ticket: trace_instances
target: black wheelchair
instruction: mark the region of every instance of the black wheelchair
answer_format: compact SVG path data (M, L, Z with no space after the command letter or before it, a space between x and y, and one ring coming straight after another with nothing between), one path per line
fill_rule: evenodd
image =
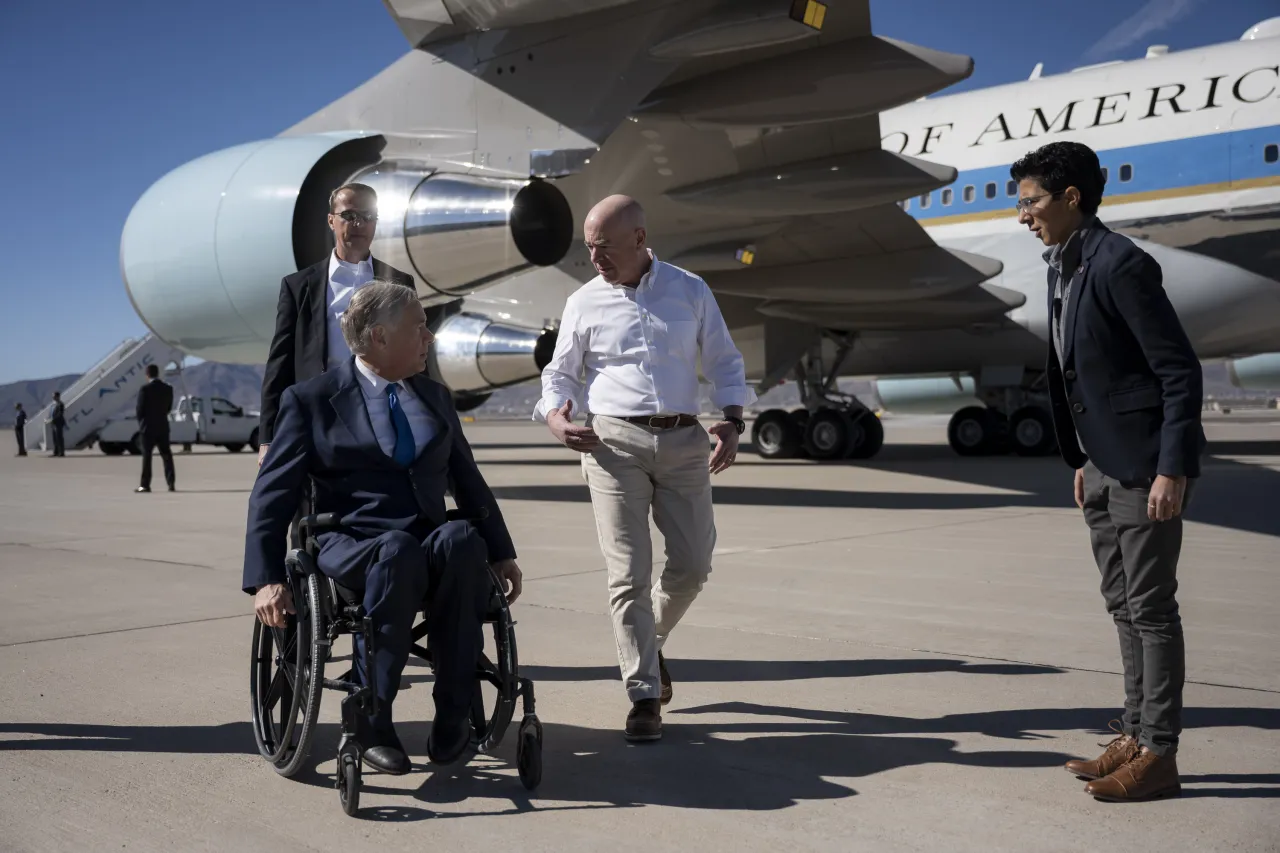
M287 577L297 615L288 615L285 628L268 628L255 618L253 629L250 690L253 727L258 750L281 776L295 776L308 757L317 722L323 688L346 692L341 708L342 734L338 747L336 784L344 811L351 816L358 810L363 750L356 737L356 714L376 714L378 702L373 678L374 632L362 605L363 593L337 584L317 569L317 534L339 527L335 513L302 516L297 525L300 548L291 549L286 557ZM523 716L518 730L517 767L521 783L531 791L541 782L543 728L536 715L533 681L519 676L514 623L496 575L491 570L491 601L484 623L492 626L496 647L496 664L482 650L471 711L471 748L482 755L498 747L512 719L517 699L522 700ZM331 660L333 641L342 634L364 634L365 668L371 683L366 686L355 682L355 665L336 679L324 677L325 664ZM413 654L432 666L431 650L420 644L427 633L427 622L421 621L412 629ZM486 713L482 685L487 683L497 691L491 712ZM475 521L485 516L450 510L447 519Z

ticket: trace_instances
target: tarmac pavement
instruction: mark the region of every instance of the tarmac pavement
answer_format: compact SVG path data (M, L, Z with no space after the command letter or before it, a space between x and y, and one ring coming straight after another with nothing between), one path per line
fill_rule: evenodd
M586 850L1146 851L1280 850L1280 422L1232 415L1207 419L1212 452L1187 527L1178 591L1188 646L1181 798L1142 804L1098 803L1060 765L1069 758L1096 755L1123 700L1115 629L1103 608L1085 526L1071 500L1071 472L1056 459L958 459L944 446L945 419L886 419L889 443L876 461L837 465L762 461L748 454L716 481L718 555L708 585L666 647L675 690L659 743L630 745L620 735L628 704L620 684L598 543L578 459L531 424L483 422L466 428L519 549L526 587L515 609L522 673L534 678L545 738L543 785L528 793L515 777L515 725L495 754L440 773L425 760L431 710L429 669L410 663L396 708L398 729L416 765L411 775L389 778L366 768L359 818L343 815L333 785L340 696L327 690L310 763L295 779L282 779L257 755L249 721L248 679L251 599L239 590L246 502L255 469L253 455L213 450L176 455L179 492L134 495L139 459L90 452L0 460L0 848L7 851Z

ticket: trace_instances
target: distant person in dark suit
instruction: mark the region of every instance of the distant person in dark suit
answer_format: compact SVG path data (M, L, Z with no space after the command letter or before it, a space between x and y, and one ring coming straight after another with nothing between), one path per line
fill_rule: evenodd
M65 457L64 432L66 426L65 413L65 406L61 399L60 392L54 392L53 396L54 404L47 422L51 425L53 447L52 456L59 457Z
M27 456L24 433L27 420L27 416L21 403L16 403L15 408L16 412L15 417L15 433L17 444L17 456Z
M152 476L152 452L157 449L163 461L165 478L169 491L175 491L175 469L169 441L170 435L170 422L168 417L173 405L173 387L159 379L159 365L151 364L146 367L146 374L149 380L138 392L136 407L136 417L141 437L143 458L140 486L135 491L139 493L149 493Z
M1019 183L1018 218L1047 246L1049 329L1047 376L1056 431L1063 458L1075 470L1074 495L1088 525L1104 599L1118 629L1126 697L1123 719L1112 723L1118 735L1097 760L1068 762L1066 769L1090 780L1084 791L1104 800L1141 800L1180 792L1176 755L1182 723L1185 652L1178 604L1176 572L1183 537L1182 514L1200 471L1205 438L1201 423L1202 375L1199 360L1163 288L1160 264L1126 237L1111 231L1096 218L1105 181L1096 153L1080 143L1056 141L1031 153L1011 166L1011 177Z
M347 184L335 190L330 197L328 224L335 237L335 249L322 261L284 277L280 286L275 327L263 378L259 440L259 465L272 441L282 393L291 386L345 363L352 355L342 336L340 318L355 293L376 278L414 288L414 278L371 257L370 246L374 238L377 219L377 194L365 184Z

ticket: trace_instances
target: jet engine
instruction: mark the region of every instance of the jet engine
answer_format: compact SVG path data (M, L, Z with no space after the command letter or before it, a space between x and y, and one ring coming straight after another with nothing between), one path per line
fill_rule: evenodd
M379 191L379 220L372 250L375 257L413 275L424 304L446 303L531 266L551 266L563 259L573 239L573 221L569 204L556 186L541 180L504 179L449 172L432 161L383 162L384 137L354 131L277 138L236 146L192 160L160 178L138 199L123 228L120 259L122 276L135 311L158 337L190 354L209 360L257 364L264 362L273 332L281 276L324 259L333 242L325 217L331 190L353 179L367 183Z
M479 398L482 402L494 389L519 383L537 377L552 358L558 333L552 329L534 329L496 322L480 314L464 312L445 317L434 329L436 340L434 347L434 375L451 389L459 400Z
M1230 382L1236 387L1245 390L1263 390L1280 389L1280 353L1266 353L1253 356L1231 360L1226 363Z
M951 414L965 407L980 404L975 395L975 386L973 378L969 376L950 377L900 377L875 379L873 383L875 394L884 410L893 414Z

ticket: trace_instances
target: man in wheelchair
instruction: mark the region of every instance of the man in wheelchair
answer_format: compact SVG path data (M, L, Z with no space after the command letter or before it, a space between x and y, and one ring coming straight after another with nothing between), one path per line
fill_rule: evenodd
M316 513L333 513L341 527L318 534L318 569L343 587L362 592L364 609L372 623L377 714L357 719L365 762L385 773L406 774L411 765L392 723L392 707L412 645L411 631L416 614L424 609L435 676L435 716L426 751L434 763L456 762L467 750L477 662L483 650L482 624L492 591L489 564L513 602L522 588L514 547L494 497L477 468L447 388L422 374L433 338L414 290L398 284L375 282L357 291L341 318L342 333L354 355L350 361L284 392L273 438L250 497L242 589L255 596L256 617L267 627L284 627L287 613L296 613L286 577L284 558L290 525L310 488ZM445 494L450 485L459 510L476 516L476 522L446 520ZM361 634L355 634L354 667L359 683L369 686Z

